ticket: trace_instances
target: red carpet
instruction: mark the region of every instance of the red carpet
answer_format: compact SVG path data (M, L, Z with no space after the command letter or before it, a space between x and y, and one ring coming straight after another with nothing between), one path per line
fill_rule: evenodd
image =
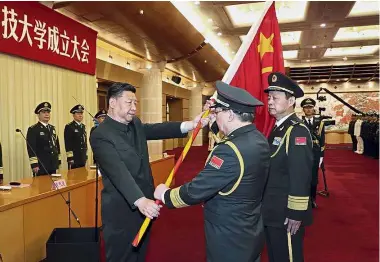
M379 161L355 154L351 151L344 149L331 149L326 151L326 172L330 194L329 198L318 197L317 202L319 206L314 212L314 224L307 228L305 239L305 262L372 262L379 261L379 219L378 215L379 207ZM165 208L158 220L154 222L147 260L147 262L205 262L205 245L203 227L203 215L201 205L177 210L169 210ZM194 147L190 151L176 178L176 184L180 185L193 177L202 169L208 153L206 147ZM264 252L262 262L268 261ZM322 178L320 178L320 184L321 190L323 185ZM173 151L178 155L180 150Z

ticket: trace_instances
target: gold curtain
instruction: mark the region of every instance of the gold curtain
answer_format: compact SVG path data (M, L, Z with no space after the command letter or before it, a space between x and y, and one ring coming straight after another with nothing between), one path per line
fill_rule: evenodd
M4 54L0 54L0 139L2 146L3 155L4 177L4 181L18 180L32 175L28 156L27 152L26 143L20 133L15 132L16 128L20 128L26 137L28 127L36 123L38 119L34 112L35 107L42 102L47 101L52 104L52 108L50 124L54 125L59 137L62 160L61 169L67 169L66 154L64 144L64 128L66 124L72 121L72 116L69 112L72 107L78 103L74 100L73 96L90 112L94 115L97 110L97 89L95 76L80 73L61 68L32 61ZM84 123L86 127L88 138L93 122L91 117L86 113L84 113ZM92 161L92 152L88 143L88 166Z

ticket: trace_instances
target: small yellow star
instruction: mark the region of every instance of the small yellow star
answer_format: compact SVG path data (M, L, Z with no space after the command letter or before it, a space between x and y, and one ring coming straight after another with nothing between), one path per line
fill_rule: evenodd
M260 43L258 46L258 51L260 54L260 58L262 59L265 53L268 52L273 52L274 50L272 45L272 41L274 37L274 34L272 33L269 38L266 38L264 34L260 32Z

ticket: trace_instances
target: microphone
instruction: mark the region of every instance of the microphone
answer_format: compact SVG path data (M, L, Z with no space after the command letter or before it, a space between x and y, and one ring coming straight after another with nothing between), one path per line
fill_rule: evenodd
M51 180L52 181L55 188L65 202L69 209L69 210L81 228L81 224L79 219L75 213L71 208L70 203L64 196L61 191L56 185L53 180L50 173L47 170L44 164L41 162L36 153L27 140L25 136L21 130L17 128L16 131L17 133L21 133L22 136L26 142L28 146L36 157L38 161L41 165L46 174L48 174L48 176Z

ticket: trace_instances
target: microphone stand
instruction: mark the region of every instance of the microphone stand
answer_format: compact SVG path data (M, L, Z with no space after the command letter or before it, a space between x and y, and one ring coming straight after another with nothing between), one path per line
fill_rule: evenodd
M71 219L70 213L71 213L81 228L81 224L79 219L75 213L71 208L70 201L70 195L69 196L69 200L66 199L63 194L61 190L57 187L52 178L50 173L47 170L44 164L41 162L36 153L27 140L25 136L21 130L20 129L16 129L16 132L21 133L22 136L26 142L28 146L36 157L38 161L41 165L43 169L48 176L51 180L56 190L60 195L68 207L69 211L69 226L71 226L70 217ZM37 175L36 173L35 175ZM70 192L68 193L70 194Z
M68 202L67 200L68 206L69 207L68 214L69 228L71 228L71 214L70 210L71 208L71 204L70 191L68 191ZM68 165L68 170L71 170L71 164Z

